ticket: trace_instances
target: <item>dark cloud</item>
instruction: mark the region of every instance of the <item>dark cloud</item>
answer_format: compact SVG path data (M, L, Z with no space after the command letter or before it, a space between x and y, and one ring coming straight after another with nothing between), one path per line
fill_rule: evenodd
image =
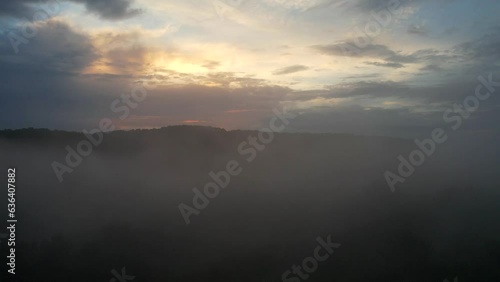
M146 99L138 104L136 108L130 109L130 115L122 121L119 117L122 113L112 112L111 107L113 100L120 99L121 93L131 93L133 79L127 77L105 76L67 76L38 73L26 75L22 78L11 74L0 77L0 83L12 82L1 95L2 101L0 105L0 128L46 127L55 129L78 130L96 128L101 118L111 118L119 128L148 128L182 124L184 120L201 121L203 125L209 125L233 129L257 129L261 123L271 116L273 108L278 107L290 91L290 89L276 86L259 86L235 88L194 85L159 85L156 89L148 90ZM29 79L32 83L26 84Z
M404 53L399 51L395 51L384 45L376 44L369 44L362 48L356 46L355 42L342 42L328 45L314 45L312 48L322 54L333 56L344 56L358 58L369 58L382 60L385 62L368 62L368 64L379 66L397 68L402 68L406 64L432 62L436 63L438 62L443 63L451 61L458 58L459 56L433 49L424 49L409 53Z
M290 101L298 101L302 102L324 98L328 99L333 98L350 98L354 99L371 98L392 98L390 97L398 98L416 98L410 96L411 87L403 82L366 80L362 81L345 82L333 85L328 85L324 87L324 89L317 90L297 91L286 97Z
M378 66L382 67L397 68L403 68L404 66L403 64L397 63L389 63L371 62L365 62L365 64L370 65Z
M26 43L19 46L19 54L15 53L7 40L0 44L0 83L5 86L0 95L2 102L0 106L0 120L4 121L1 126L5 128L34 126L67 129L76 129L86 120L92 120L95 115L99 113L102 106L100 102L102 98L115 84L105 85L109 82L81 76L81 72L100 57L95 49L88 35L74 30L65 23L51 20L37 25L37 34Z
M132 8L132 0L105 0L107 1L99 0L70 0L80 3L84 4L87 10L103 19L110 20L119 20L128 18L132 17L141 13L142 11L139 9Z
M471 41L466 42L458 45L453 49L453 51L462 55L467 59L472 60L481 60L479 61L488 60L496 60L500 59L500 27L494 32L490 33Z
M429 64L424 67L420 68L421 71L430 71L428 72L435 71L441 71L444 69L442 68L438 65L433 64Z
M437 115L430 119L424 118L425 114L416 112L408 107L403 107L392 109L386 109L378 107L364 107L357 105L351 106L318 107L305 112L296 119L290 126L293 130L300 132L312 132L316 133L325 132L332 132L368 135L402 136L402 137L421 136L428 133L435 125L441 123Z
M146 60L146 55L148 54L148 50L146 47L139 45L134 45L132 46L125 46L111 49L104 52L106 60L105 65L109 67L118 73L139 73L146 70L148 66Z
M382 9L386 7L392 2L398 3L399 2L404 2L402 1L401 1L381 0L358 0L357 3L357 7L364 12L374 11Z
M4 43L0 45L1 53L4 54L0 59L1 69L4 71L18 71L22 73L28 71L49 71L67 73L75 73L80 71L92 63L98 56L89 37L85 34L75 31L63 22L55 21L48 21L36 26L36 35L24 43L18 45L19 54L15 53L11 44ZM9 36L14 36L12 32Z
M256 125L267 118L273 107L288 103L300 103L322 98L346 98L348 102L312 108L301 108L305 115L295 124L298 131L342 132L393 135L403 132L422 132L440 122L439 115L442 107L463 101L464 97L473 94L477 84L476 77L485 70L496 68L500 57L500 36L496 32L446 50L424 49L413 52L405 52L391 48L398 45L371 44L359 49L351 41L311 47L319 53L331 56L348 56L362 59L365 64L397 69L409 64L418 64L422 72L406 81L384 81L385 73L374 74L347 75L340 80L354 79L323 89L291 93L289 88L270 85L266 80L235 72L212 72L208 74L183 73L164 69L156 70L162 82L121 126L128 127L157 127L180 123L184 120L202 121L206 124L231 128L245 128ZM93 126L103 117L115 117L109 108L111 101L130 88L130 83L146 72L151 50L141 44L141 38L133 34L110 34L94 35L91 41L88 35L74 30L64 23L51 21L39 25L38 32L27 44L19 45L20 55L15 55L7 41L0 42L0 84L5 85L0 106L0 128L29 126L79 130ZM121 3L122 7L114 11L98 8L100 2L77 1L87 6L89 11L109 19L125 18L132 15L130 1L103 2L111 6ZM473 124L478 128L488 130L495 127L492 121L497 117L499 101L493 98L481 104L481 110ZM1 3L6 7L2 15L18 15L29 8L29 1ZM273 71L274 75L285 75L307 70L308 66L292 65ZM98 74L85 75L81 72L91 65L94 71L96 62L107 69ZM214 61L200 62L207 69L216 69L221 63ZM380 105L387 101L390 109L376 106L353 106L353 104ZM446 75L453 72L453 76L436 80L437 75ZM492 119L481 124L481 117L487 116ZM355 51L345 53L348 48ZM413 73L405 73L406 78Z
M0 78L0 83L6 86L0 95L2 102L0 106L0 112L1 128L41 127L46 128L72 130L81 130L85 128L95 127L99 120L105 117L113 117L110 107L113 98L118 97L129 85L126 79L101 80L96 77L90 77L50 72L42 72L26 71L22 76L17 72L4 73L3 69Z
M479 82L475 77L486 73L480 73L468 78L462 76L451 80L443 81L439 84L416 84L411 82L369 81L346 83L331 86L322 91L310 91L295 93L287 98L303 102L320 98L349 98L348 102L342 102L336 105L320 106L303 111L303 115L292 126L298 131L329 132L350 132L348 133L415 137L423 134L427 134L437 127L443 126L443 114L445 109L452 108L456 105L463 103L464 98L475 94L475 90ZM487 131L498 131L495 121L500 117L499 107L500 103L498 97L492 96L489 100L481 102L479 110L467 121L462 131L473 132L478 130ZM376 105L382 101L387 102L388 107L360 105ZM496 74L492 80L498 81L500 74Z
M134 111L134 115L120 123L126 128L157 127L178 124L185 120L192 120L203 121L202 124L234 129L241 129L256 128L271 115L274 107L279 107L280 102L286 99L290 89L283 87L268 85L238 88L218 87L211 87L194 85L161 86L151 91L147 99Z
M294 73L307 70L309 69L308 67L301 65L292 65L294 66L290 66L279 69L274 71L273 74L274 75L282 75Z
M365 13L367 13L372 11L376 11L390 7L395 8L393 9L398 9L404 6L420 4L429 0L358 0L356 5L358 9ZM448 2L453 0L440 0L443 2Z
M131 83L145 79L152 79L151 75L141 76L144 71L144 54L149 51L138 44L137 37L132 34L108 34L94 35L92 42L88 35L74 31L65 23L53 20L39 25L38 32L27 44L21 45L19 54L15 54L8 42L0 42L0 75L0 84L6 85L1 93L0 114L1 128L46 127L55 129L78 130L95 128L101 118L115 118L119 116L110 109L111 102L132 88ZM259 124L286 95L288 88L269 85L265 80L230 72L215 72L205 75L185 73L162 69L153 70L155 79L159 79L158 88L150 92L148 97L129 118L118 124L125 127L149 127L179 124L184 120L200 120L212 125L234 128L244 128L251 124ZM105 66L113 70L122 70L113 74L102 72L95 74L81 74L85 68L91 66L95 68L96 64ZM95 46L104 46L97 52ZM178 86L164 86L171 83Z
M457 59L456 55L451 54L434 49L422 49L408 54L404 54L400 52L394 52L394 55L385 58L387 61L401 63L417 63L430 62L435 63L439 62L443 63Z
M368 44L362 48L357 46L354 41L347 41L325 45L317 45L311 46L313 50L325 55L334 56L343 56L357 58L368 58L381 60L384 62L365 62L365 63L378 66L397 68L403 67L407 64L427 64L421 69L426 71L442 69L442 65L453 63L468 63L467 68L474 72L489 70L493 70L496 62L500 59L500 30L498 27L496 30L480 37L457 45L447 50L427 49L422 49L414 52L406 53L400 51L396 51L384 45L378 44Z
M358 79L356 80L365 79L371 79L383 76L379 73L370 73L372 74L367 74L355 75L345 76L341 78L346 79Z
M386 46L382 45L370 44L363 48L358 48L354 42L341 42L333 44L325 45L316 45L312 46L312 48L322 54L334 56L362 57L383 58L396 55L397 54Z
M382 97L398 97L407 95L410 87L405 84L401 82L385 81L356 81L358 82L343 83L335 85L328 86L326 94L324 97L332 98L339 97L355 97L366 96L379 98Z
M93 70L101 72L104 70L115 74L124 75L135 75L155 72L153 65L155 55L162 51L162 54L171 58L176 56L175 51L168 46L163 46L161 51L153 46L150 46L144 43L145 40L144 35L136 31L127 31L123 32L104 32L92 35L93 41L101 56L98 62L93 66Z
M299 132L313 132L317 133L328 132L348 133L364 135L395 136L410 138L428 136L436 128L449 128L449 124L444 123L443 114L445 108L452 108L455 103L462 103L463 97L439 107L405 105L406 99L394 99L395 106L388 108L376 106L346 105L338 105L326 107L316 107L303 112L290 126L291 130ZM497 122L500 117L500 112L483 101L479 110L472 115L470 119L465 120L459 134L476 134L480 132L498 132ZM474 93L474 89L468 89L469 95Z
M423 105L423 112L433 111L437 108L461 102L467 96L474 95L476 87L479 83L477 79L477 75L486 75L486 73L479 73L470 77L459 76L447 79L438 84L419 83L415 81L378 81L372 80L347 82L326 86L324 90L304 91L298 91L287 97L289 100L302 101L314 100L320 98L350 98L351 102L356 103L357 100L368 100L370 104L376 99L387 101L401 101L416 105ZM483 109L495 109L495 105L499 104L500 100L490 99L482 105ZM500 78L500 74L494 76L494 80Z
M325 10L332 7L338 8L339 7L346 7L351 5L350 1L346 0L321 0L319 1L315 1L316 4L304 9L302 9L302 12L312 12Z
M422 35L422 36L427 35L428 31L424 26L416 24L412 24L408 27L407 32L411 34Z
M87 11L96 15L101 19L110 20L120 20L129 18L139 14L142 12L140 9L132 8L133 0L67 0L67 1L79 3L84 5ZM55 11L60 9L60 2L63 1L50 0L46 2L42 2L35 0L4 0L0 2L0 16L21 18L26 17L31 20L36 10L32 4L49 4L49 9Z
M31 16L34 12L30 6L31 4L39 2L35 0L2 0L4 1L0 1L0 16L20 17L27 17Z
M35 21L41 18L45 18L54 16L60 13L61 7L61 0L5 0L0 2L0 17L5 17L20 18L24 20Z

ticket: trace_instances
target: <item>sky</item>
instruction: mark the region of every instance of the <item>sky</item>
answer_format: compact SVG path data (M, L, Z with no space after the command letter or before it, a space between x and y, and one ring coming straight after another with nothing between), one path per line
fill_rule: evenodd
M172 125L200 125L234 129L259 129L269 121L275 108L299 115L286 130L297 132L325 132L396 136L420 136L443 124L443 112L473 94L479 82L477 77L492 74L494 81L500 81L500 1L490 0L259 0L108 0L74 0L62 1L9 0L0 2L0 130L30 127L78 131L98 128L102 118L111 118L117 129L156 128ZM499 134L500 100L498 91L482 103L461 131L473 133ZM125 104L122 100L135 86L149 84L145 98L129 107L126 116L116 108Z

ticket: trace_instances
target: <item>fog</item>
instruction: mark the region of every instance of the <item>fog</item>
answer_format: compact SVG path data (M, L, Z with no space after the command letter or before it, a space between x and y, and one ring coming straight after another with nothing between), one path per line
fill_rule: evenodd
M139 281L301 281L282 279L282 274L311 254L317 244L316 237L328 238L342 245L306 280L315 281L441 281L458 276L461 281L496 281L500 276L498 265L500 255L499 156L496 136L450 136L448 141L437 146L434 153L392 192L384 176L387 170L397 173L399 155L406 157L416 148L414 140L334 134L279 133L250 161L238 151L238 146L250 136L259 136L256 131L226 131L219 128L180 126L149 130L119 131L105 134L102 143L71 172L63 174L63 182L59 181L52 167L54 161L64 164L68 146L74 148L87 137L80 133L31 129L0 132L0 152L4 167L16 167L17 259L17 281L109 281L113 276L110 271L124 268ZM231 177L228 185L197 214L190 214L188 225L179 209L181 202L193 208L193 187L203 191L205 184L213 181L209 173L223 171L232 159L239 163L241 173ZM7 191L1 194L2 203L7 204ZM1 243L2 253L7 253L6 245ZM0 178L5 182L7 176L5 172Z

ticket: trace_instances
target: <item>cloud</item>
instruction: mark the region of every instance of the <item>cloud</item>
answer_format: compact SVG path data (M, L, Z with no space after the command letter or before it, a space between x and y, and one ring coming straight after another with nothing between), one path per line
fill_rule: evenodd
M264 2L268 4L272 7L279 6L289 9L298 10L303 12L312 10L316 9L325 8L334 5L342 5L349 1L346 0L265 0Z
M422 36L427 35L428 32L427 27L426 29L424 25L415 24L411 24L408 28L407 31L408 33L413 34L420 35Z
M32 9L30 5L34 3L35 3L39 2L35 0L3 0L5 1L0 1L0 16L5 16L16 17L20 18L23 17L27 17L31 16L34 11Z
M406 64L425 63L425 62L442 63L450 61L457 58L458 55L440 51L435 49L424 49L409 53L404 53L399 51L395 51L384 45L376 44L369 44L362 48L356 47L355 42L342 42L338 43L325 45L315 45L311 48L324 55L337 56L344 56L356 58L368 58L381 60L384 62L364 62L367 64L386 67L401 68Z
M385 108L377 106L369 106L340 104L327 107L315 107L306 111L302 110L294 110L290 109L289 112L294 113L301 112L302 114L290 124L289 128L293 131L302 132L314 132L318 133L329 132L348 133L364 135L395 136L409 138L420 138L429 134L436 128L442 128L447 125L443 122L443 117L444 108L431 109L420 106L404 106ZM466 121L463 128L460 129L461 133L481 131L488 132L498 132L498 127L495 123L500 117L500 112L493 110L486 111L482 110L474 113L474 117ZM454 106L452 104L447 104L446 108ZM393 104L400 104L399 99ZM458 100L455 102L460 102L463 100Z
M456 57L452 54L449 54L435 49L422 49L412 53L406 54L399 52L394 52L394 55L385 58L387 61L401 63L416 63L431 62L435 63L440 62L445 62L453 59Z
M296 91L287 96L287 101L306 104L310 101L341 98L344 102L349 104L372 105L380 105L380 103L388 101L397 101L421 107L421 112L432 112L436 110L440 110L452 104L461 102L463 98L473 94L478 84L477 75L486 73L481 72L472 76L465 76L445 77L441 79L439 83L420 83L416 80L401 81L379 80L349 81L327 86L322 89L303 91ZM481 105L482 110L495 110L495 105L500 102L492 99ZM500 77L500 74L494 77Z
M444 69L442 68L438 65L432 64L430 64L425 66L419 69L422 71L428 71L430 72L441 71Z
M279 69L274 71L273 74L276 75L282 75L294 73L307 70L310 68L302 65L292 65L294 66L290 66Z
M410 89L404 82L384 81L355 81L357 82L342 83L334 85L328 86L325 95L321 96L329 98L340 97L355 97L366 96L379 98L382 97L394 97L407 96Z
M261 86L234 88L208 86L194 85L174 85L160 86L150 92L147 99L134 111L134 115L123 121L117 121L120 127L125 128L158 127L179 124L186 120L203 121L203 124L231 129L255 129L272 114L272 109L279 106L280 102L286 98L291 89L275 86Z
M206 85L211 85L227 87L237 87L241 88L250 87L255 87L264 86L268 83L263 79L254 78L250 77L245 77L239 76L235 73L231 72L217 72L215 73L210 73L205 76L196 76L195 78L197 82Z
M316 45L312 46L313 49L324 55L337 56L362 57L382 58L392 56L397 54L386 46L382 45L370 44L363 48L356 47L355 43L351 42L341 42L339 43L324 45Z
M382 74L380 73L371 73L369 74L365 74L353 75L341 77L344 79L354 79L358 80L363 79L372 79L377 78L382 76Z
M132 8L133 0L66 0L68 1L83 4L87 11L98 16L99 18L107 20L123 20L140 14L143 10ZM5 0L0 2L0 16L20 18L27 17L31 19L36 10L32 4L40 4L40 1L34 0ZM52 7L50 9L58 10L61 7L55 7L62 5L57 1L54 0L45 2Z
M206 61L205 64L202 65L203 67L208 69L211 70L216 69L219 65L220 67L220 62L212 61L208 60L210 61Z
M363 81L333 85L324 90L309 91L299 92L287 97L293 112L299 112L303 114L291 125L295 131L323 132L346 132L358 134L415 137L430 132L435 128L444 126L443 115L444 111L464 102L464 98L474 94L478 84L477 75L469 78L461 77L432 85L425 84L421 85L410 82L376 81ZM495 123L500 114L499 108L500 101L492 97L487 101L481 102L480 109L467 121L463 131L473 132L477 130L492 131L498 131ZM328 101L336 98L344 98L337 103L310 103L310 101ZM305 109L303 105L316 105Z
M408 107L388 109L377 107L365 107L358 105L339 105L330 107L318 107L302 113L290 126L291 129L300 132L313 132L317 133L326 132L333 132L369 135L402 136L402 137L415 136L426 134L439 122L439 117L435 116L431 119L424 119L425 114L414 111Z
M500 59L500 28L497 28L495 31L478 38L474 40L463 43L456 46L452 51L459 53L469 60L496 60Z
M28 71L51 71L67 73L76 73L82 70L98 58L98 54L93 45L90 38L85 34L74 30L64 22L53 20L37 24L36 27L37 32L35 36L25 43L19 45L19 54L15 54L10 44L6 44L0 45L1 53L6 55L0 57L0 61L2 65L6 70L23 72Z
M272 106L288 103L298 104L304 113L319 117L330 118L326 111L344 111L346 123L349 115L367 110L385 115L389 107L393 117L414 122L413 117L424 118L439 106L457 102L474 91L478 74L497 68L500 55L500 34L492 29L473 29L481 36L471 41L467 29L473 25L474 18L457 26L461 28L452 36L445 38L412 36L407 33L420 33L425 25L430 33L442 34L432 19L438 11L410 15L401 24L385 29L386 34L377 38L364 48L358 48L348 36L349 26L364 20L346 12L347 5L373 5L387 1L352 1L338 9L328 7L344 1L289 1L276 0L275 14L290 13L293 20L300 20L297 29L284 29L279 34L265 28L254 29L255 25L229 24L219 19L210 4L204 3L210 9L199 13L216 19L196 22L188 20L186 4L173 3L148 5L152 18L145 23L138 21L128 24L111 22L101 25L99 19L74 24L88 33L74 29L71 25L53 20L46 24L37 24L38 34L20 47L19 56L13 53L8 40L0 41L0 83L5 86L0 107L2 125L34 125L76 129L93 124L94 119L109 116L109 101L127 90L130 82L145 78L148 73L162 79L157 88L123 125L127 127L160 126L194 120L232 128L247 128L263 119ZM77 4L63 5L74 18L61 17L70 21L82 19L79 13L91 13L105 20L125 19L138 13L144 3L123 0L103 1L65 0ZM1 19L3 23L15 24L20 22L24 13L39 5L33 0L0 2L0 17L11 15L18 19ZM184 28L175 33L168 33L169 28L158 29L156 25L167 26L182 24ZM344 64L337 59L342 56L351 56L358 65ZM298 35L297 30L313 34L318 41L310 41ZM412 109L396 111L409 105L415 106L422 114L413 116ZM495 103L493 99L480 107L486 111ZM249 3L235 9L246 14ZM288 88L276 86L272 82L297 89L292 94ZM317 106L325 110L320 115ZM359 105L357 110L347 106ZM373 118L363 112L362 117ZM286 51L290 56L279 56ZM302 47L315 44L307 50Z
M129 18L140 14L143 10L133 8L131 7L133 2L130 0L108 0L104 1L100 0L70 0L72 1L84 4L88 12L95 14L102 19L111 20L120 20Z
M353 41L344 41L336 43L323 45L314 45L310 48L321 54L331 56L343 56L355 58L367 58L379 60L382 62L372 61L365 61L366 64L384 67L401 68L408 64L426 64L420 69L424 71L432 71L443 70L442 66L448 64L462 64L462 68L474 72L478 72L487 69L493 70L496 62L500 59L500 29L496 28L491 32L475 39L464 42L456 45L447 50L440 50L432 48L423 49L412 52L408 52L396 51L385 45L379 44L369 44L362 48L357 47ZM423 28L411 29L411 32L423 34ZM463 64L467 62L467 66Z
M429 0L395 0L397 1L391 0L358 0L356 5L359 10L366 13L373 11L377 11L386 8L391 7L395 7L393 8L398 9L405 5L418 5ZM444 2L448 2L451 0L439 0ZM352 1L355 2L357 1Z
M103 72L103 71L115 74L138 74L146 72L151 62L149 58L151 53L154 53L151 47L146 46L142 44L142 35L136 31L118 33L114 32L105 32L93 35L93 42L99 50L101 57L99 61L95 63L92 69L93 72Z
M365 64L370 65L378 66L382 67L397 68L402 68L405 66L402 64L398 63L394 63L388 62L390 63L371 62L365 62Z

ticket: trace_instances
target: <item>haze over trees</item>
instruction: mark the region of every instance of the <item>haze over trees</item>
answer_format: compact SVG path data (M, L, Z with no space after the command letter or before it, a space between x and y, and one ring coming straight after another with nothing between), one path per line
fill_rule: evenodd
M383 177L386 170L397 170L399 154L405 156L416 147L412 140L335 134L310 134L288 133L277 134L274 140L249 163L238 152L238 146L256 131L230 131L208 127L177 126L150 130L119 131L105 134L103 142L71 173L64 175L64 181L60 184L51 166L52 161L64 161L67 146L73 146L86 137L79 133L38 129L0 130L0 150L2 163L17 168L18 261L16 281L108 281L113 277L110 271L124 268L139 281L281 281L282 273L309 256L317 245L316 238L329 236L341 245L329 259L319 264L318 270L307 281L440 281L458 276L460 281L497 281L500 277L500 233L499 156L494 137L447 142L392 193ZM192 215L190 224L186 225L178 208L179 203L192 204L194 186L200 189L211 180L209 172L223 170L229 160L239 161L242 170L199 215ZM7 252L7 246L1 243L2 254ZM1 193L2 202L6 203L6 193Z

